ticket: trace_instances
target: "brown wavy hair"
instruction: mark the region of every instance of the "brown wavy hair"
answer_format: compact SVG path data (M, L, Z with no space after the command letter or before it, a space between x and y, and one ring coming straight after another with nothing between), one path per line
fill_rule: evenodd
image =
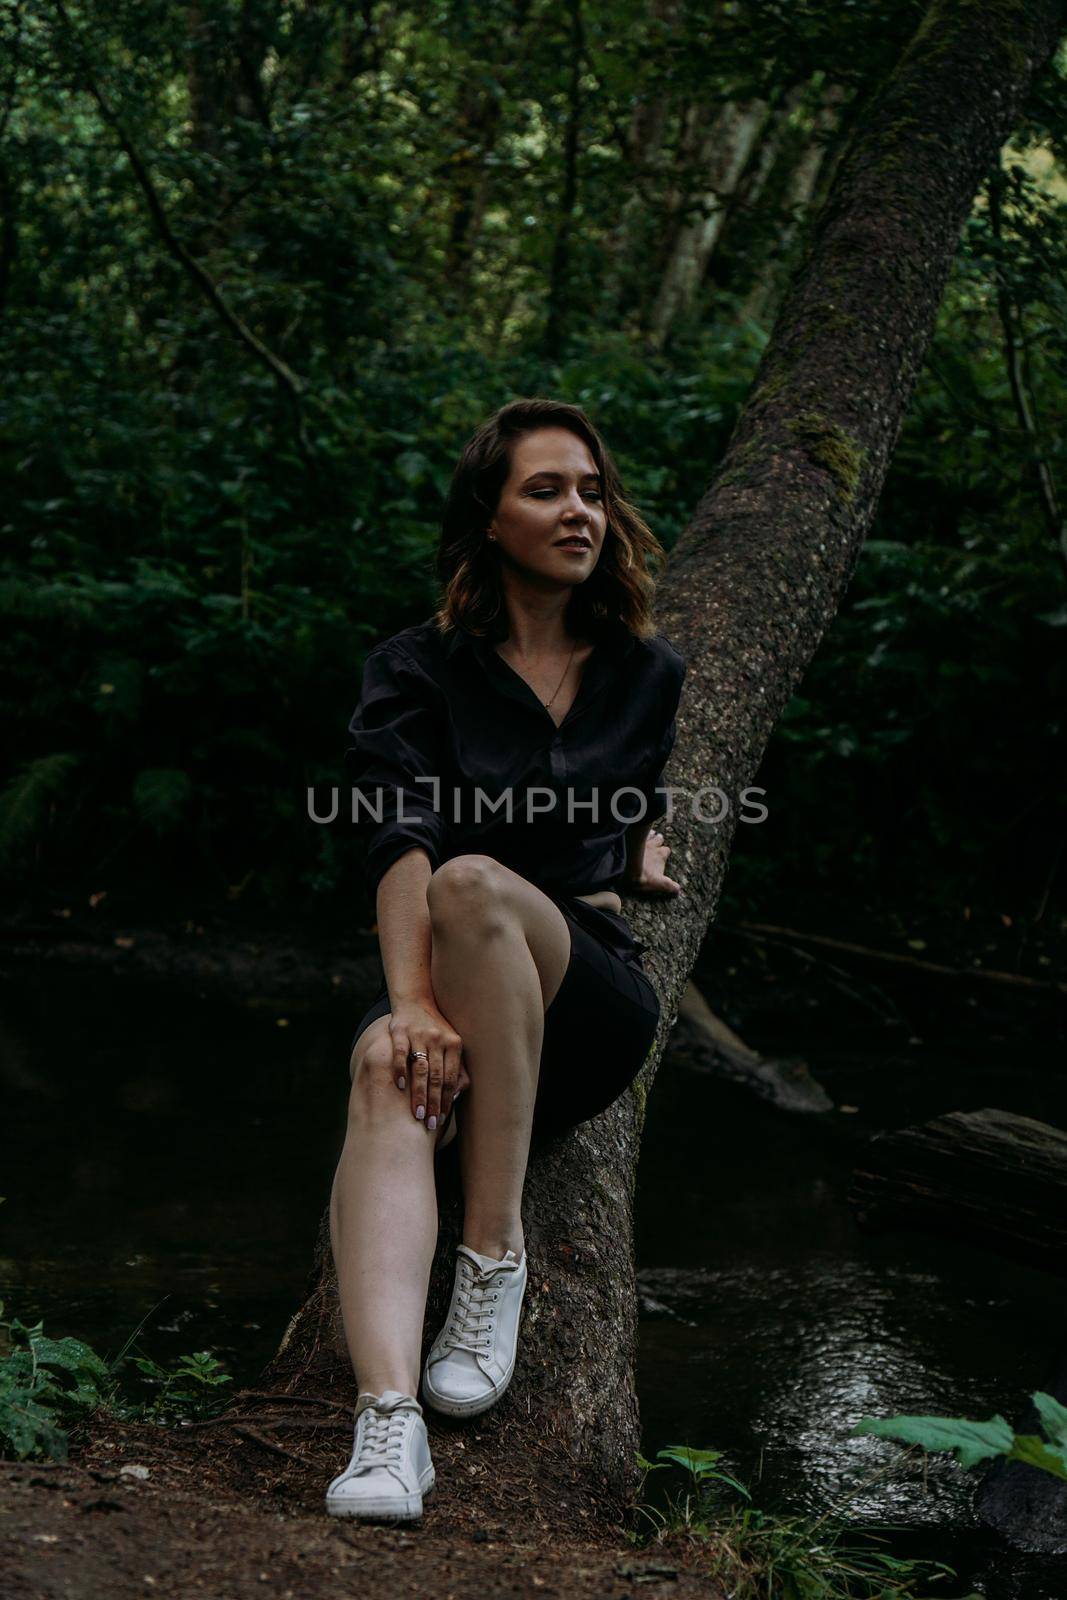
M496 640L507 636L508 622L496 552L486 535L511 467L511 448L519 438L539 428L564 427L586 442L600 476L606 519L605 537L597 565L588 579L574 586L566 615L571 632L599 637L624 628L643 639L653 635L652 605L656 578L651 569L666 561L666 551L634 507L625 499L618 471L598 431L579 407L546 399L528 398L512 400L483 422L465 446L454 473L444 510L435 570L442 597L434 618L441 633L457 628Z

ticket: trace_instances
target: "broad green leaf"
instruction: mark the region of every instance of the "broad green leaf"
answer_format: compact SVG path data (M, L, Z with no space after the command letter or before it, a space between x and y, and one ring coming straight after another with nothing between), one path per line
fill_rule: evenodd
M66 1432L57 1425L51 1413L43 1408L31 1395L24 1393L18 1400L0 1395L0 1440L6 1440L17 1459L24 1459L35 1454L40 1454L56 1460L66 1460L68 1441Z
M38 1364L56 1367L71 1373L106 1380L108 1373L106 1365L90 1347L73 1337L65 1337L57 1340L40 1334L34 1334L31 1338L32 1349Z
M657 1454L657 1460L669 1461L677 1464L699 1477L709 1470L713 1464L722 1458L723 1452L708 1450L702 1450L681 1446L671 1446L660 1450Z
M851 1432L853 1436L868 1434L909 1444L917 1444L930 1451L950 1450L955 1452L961 1465L969 1469L985 1459L1009 1453L1015 1435L1007 1420L998 1414L986 1422L931 1416L902 1416L886 1419L863 1418Z
M717 1471L713 1471L705 1475L725 1483L736 1489L744 1498L751 1500L751 1494L748 1488L728 1473Z
M1063 1450L1067 1450L1067 1408L1050 1394L1039 1391L1032 1394L1032 1401L1039 1414L1043 1431L1050 1442Z
M1021 1461L1046 1471L1063 1480L1067 1480L1067 1451L1047 1443L1036 1435L1017 1435L1008 1454L1009 1458Z

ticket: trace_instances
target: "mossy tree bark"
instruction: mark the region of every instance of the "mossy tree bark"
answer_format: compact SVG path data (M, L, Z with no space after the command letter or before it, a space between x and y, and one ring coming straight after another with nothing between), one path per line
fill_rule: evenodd
M1019 116L1028 85L1049 59L1065 22L1061 0L934 0L915 37L846 149L720 468L677 546L660 589L659 624L689 660L670 781L690 792L714 782L730 797L731 812L720 827L704 826L682 803L669 824L672 873L687 886L684 899L625 906L663 1000L660 1035L637 1087L597 1120L532 1156L524 1208L531 1274L517 1378L502 1404L471 1427L434 1435L443 1494L462 1484L490 1509L525 1489L552 1517L616 1515L634 1489L639 1420L634 1383L636 1310L632 1223L635 1179L646 1096L693 963L717 906L742 789L752 781L770 733L840 604L871 519L935 319L961 229L978 188ZM311 1292L261 1383L265 1390L352 1394L324 1231L320 1239ZM426 1330L432 1337L446 1302L457 1209L454 1189L442 1198L443 1225Z

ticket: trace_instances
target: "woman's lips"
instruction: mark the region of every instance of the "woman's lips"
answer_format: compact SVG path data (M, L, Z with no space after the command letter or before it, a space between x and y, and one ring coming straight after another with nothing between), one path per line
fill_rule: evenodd
M591 550L592 546L588 541L561 541L557 542L557 547L565 549L587 551Z

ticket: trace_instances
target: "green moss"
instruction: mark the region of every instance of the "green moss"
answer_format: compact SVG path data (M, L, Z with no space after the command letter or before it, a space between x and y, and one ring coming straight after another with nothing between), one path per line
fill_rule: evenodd
M910 114L903 114L890 123L884 133L889 137L898 136L909 129L921 127L922 123L920 118Z
M810 459L829 472L842 499L850 505L854 499L867 452L840 426L816 412L808 411L789 421L786 426L802 444Z
M639 1127L643 1127L645 1119L647 1106L648 1090L643 1078L639 1077L632 1083L632 1088L639 1115Z
M716 489L726 484L743 481L748 477L751 468L759 458L760 446L757 440L753 439L730 449L729 455L732 459L729 468L717 474L714 483Z
M772 399L780 393L787 383L787 374L783 369L761 381L751 398L755 401L764 401Z
M963 34L970 34L984 24L1002 31L1002 43L1007 50L1018 50L1010 36L1027 15L1027 0L941 0L928 9L912 38L907 54L909 58L920 49L925 61L935 60L954 46ZM930 35L941 34L937 44L931 44Z
M844 429L814 411L807 411L785 424L786 429L800 439L811 460L829 472L842 499L851 504L856 491L866 452ZM763 451L763 441L751 439L731 450L730 466L715 477L715 488L746 481ZM774 381L773 393L779 392L784 382L784 375ZM766 397L766 390L761 386L759 397Z
M852 313L843 310L832 302L820 299L805 310L805 316L812 327L817 327L818 332L829 331L851 336L861 327L863 320ZM842 284L847 278L847 273L841 272Z

